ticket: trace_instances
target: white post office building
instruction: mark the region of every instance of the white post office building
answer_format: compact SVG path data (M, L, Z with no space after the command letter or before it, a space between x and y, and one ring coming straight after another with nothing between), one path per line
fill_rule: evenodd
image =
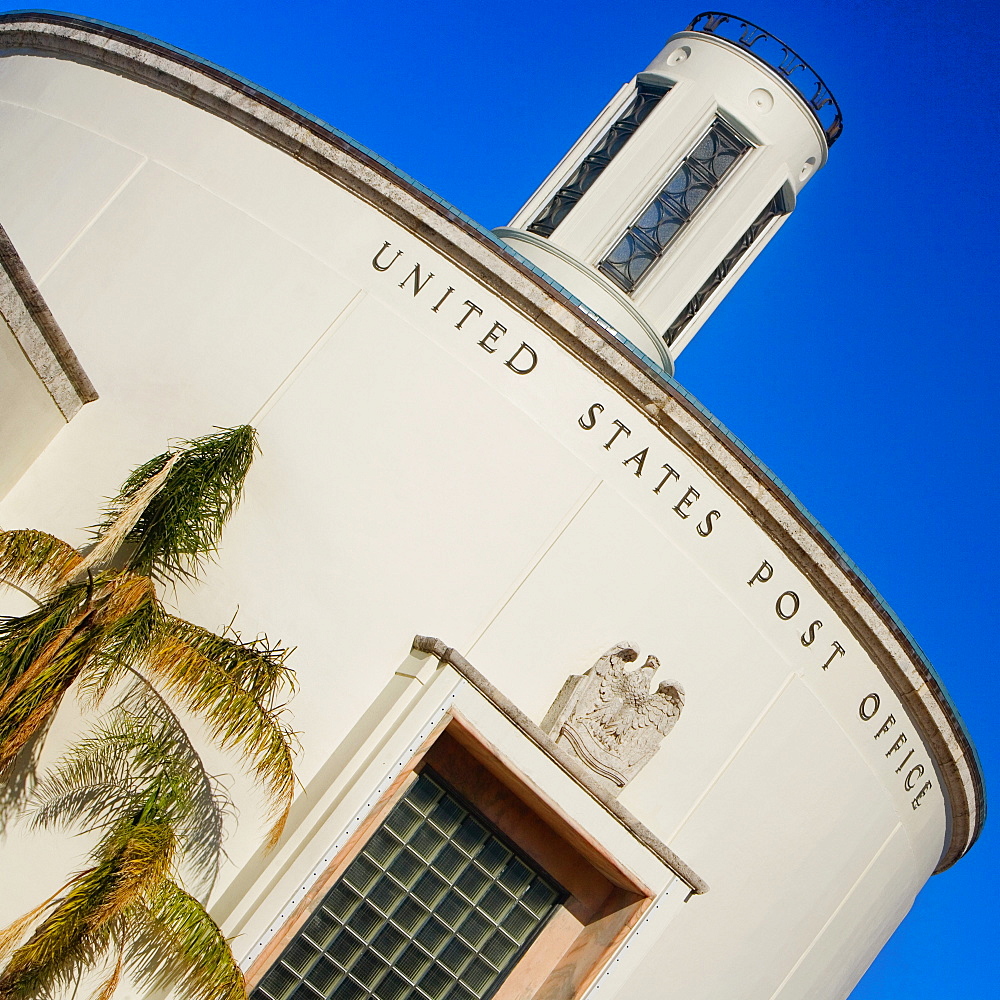
M772 474L672 377L675 359L790 214L842 131L837 101L803 58L762 29L726 14L701 14L613 97L507 227L491 233L339 131L221 68L150 38L75 16L18 11L0 16L0 526L41 528L81 544L103 497L170 439L251 422L263 445L216 562L199 585L171 597L182 615L213 629L230 620L292 643L300 688L290 707L301 739L300 792L281 844L264 853L254 798L242 800L211 907L246 971L253 1000L834 1000L846 997L931 875L957 862L975 841L985 815L982 777L968 734L935 672L876 590ZM13 919L80 867L73 839L56 855L11 832L0 918Z

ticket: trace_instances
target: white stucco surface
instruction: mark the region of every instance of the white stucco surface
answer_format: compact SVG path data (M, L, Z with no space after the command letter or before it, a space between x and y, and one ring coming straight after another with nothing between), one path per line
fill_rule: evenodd
M395 676L415 634L439 636L461 651L532 720L539 722L568 675L582 673L616 642L632 641L688 692L683 715L655 758L623 792L620 801L711 885L708 893L650 914L646 927L658 943L635 948L600 996L772 999L845 996L940 860L947 830L946 803L932 753L840 604L733 495L693 449L519 308L420 232L232 124L149 87L69 60L7 54L0 62L0 218L102 396L64 427L0 506L0 525L42 527L76 543L127 471L177 438L249 421L259 429L262 451L206 583L170 596L184 615L214 628L231 619L248 636L263 631L292 645L301 688L292 705L294 727L302 733L302 833L270 860L254 853L261 829L249 799L227 845L231 859L217 890L230 929L268 927L270 905L327 849L341 816L331 805L341 742ZM903 728L934 786L917 807L884 751ZM4 917L32 902L28 880L1 905ZM877 720L862 720L858 704L875 691L882 705ZM524 342L538 360L535 369L519 375L515 353ZM574 795L525 754L556 797ZM366 793L358 767L342 811ZM798 611L784 620L774 606L793 591ZM876 741L874 732L891 710L897 728ZM634 844L622 840L621 853L645 865ZM774 576L748 585L765 560ZM482 311L460 324L466 299ZM601 838L624 836L602 819ZM388 269L371 264L386 243ZM41 863L27 838L25 865ZM409 730L382 736L405 745ZM629 427L613 443L614 419ZM824 622L808 645L807 626Z

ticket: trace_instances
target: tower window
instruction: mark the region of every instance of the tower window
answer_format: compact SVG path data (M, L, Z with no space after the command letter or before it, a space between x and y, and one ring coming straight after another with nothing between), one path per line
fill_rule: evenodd
M617 244L599 264L600 270L627 292L631 292L643 276L659 258L736 163L751 147L751 143L720 118L716 118L711 127L668 179L663 189L626 232Z
M673 344L705 303L742 259L773 219L788 213L783 195L780 191L766 206L695 294L662 337L668 346Z
M251 994L252 1000L482 1000L493 994L566 895L526 856L427 771L421 773L325 896Z
M635 132L670 88L666 83L654 84L639 80L633 102L624 114L615 121L596 146L585 158L567 182L557 191L544 210L528 227L529 231L548 237L565 218Z

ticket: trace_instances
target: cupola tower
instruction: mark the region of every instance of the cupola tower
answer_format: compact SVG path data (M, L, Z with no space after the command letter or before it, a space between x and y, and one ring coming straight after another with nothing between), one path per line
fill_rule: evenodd
M823 81L793 50L759 27L728 14L711 12L698 15L687 29L673 36L644 72L624 86L499 236L667 369L736 280L793 209L798 192L823 164L842 127L839 107Z

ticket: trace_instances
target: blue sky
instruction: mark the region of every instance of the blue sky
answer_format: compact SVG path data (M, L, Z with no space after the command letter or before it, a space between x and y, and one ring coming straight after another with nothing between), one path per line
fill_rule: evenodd
M930 656L967 721L990 782L998 759L995 639L998 543L996 189L998 163L996 6L985 2L747 2L734 9L793 45L822 75L844 109L845 130L825 169L807 186L791 219L681 357L676 376L776 472L868 575ZM72 12L111 21L188 49L281 95L356 137L488 227L504 224L616 90L702 8L670 0L597 3L592 0L506 0L502 3L326 2L244 3L80 0ZM997 988L1000 845L993 822L960 864L929 881L910 915L852 995L857 1000L937 1000L991 993Z

